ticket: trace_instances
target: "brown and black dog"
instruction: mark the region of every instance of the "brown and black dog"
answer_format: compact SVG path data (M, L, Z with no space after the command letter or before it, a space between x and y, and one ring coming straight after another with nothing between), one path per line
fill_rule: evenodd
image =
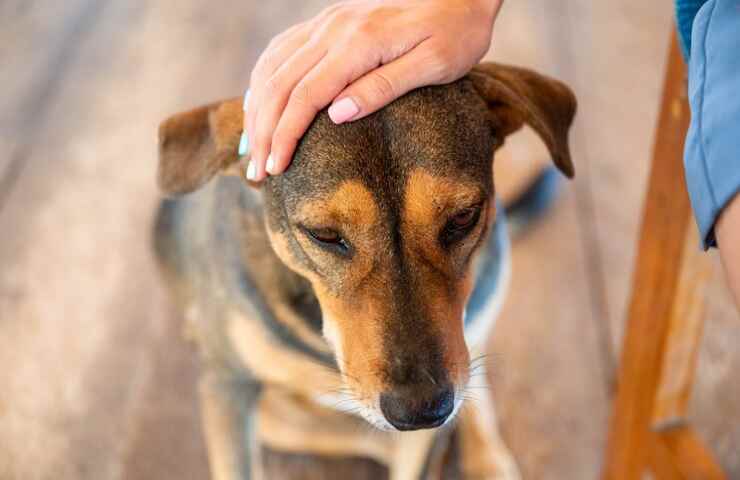
M499 437L489 398L480 398L474 408L459 409L475 383L485 383L485 374L474 368L503 295L508 255L506 229L496 207L492 174L492 156L506 137L527 123L543 139L560 171L573 176L567 136L577 106L573 93L560 82L524 69L486 62L455 83L414 90L373 115L351 123L335 126L322 111L304 136L286 173L266 180L260 188L251 188L242 176L244 164L236 153L242 126L241 99L225 101L174 116L160 126L159 184L165 193L178 197L162 201L154 239L163 271L187 317L189 330L202 352L201 408L212 474L217 479L261 478L264 474L261 454L267 450L335 457L364 457L386 464L391 479L431 478L434 446L442 436L455 439L460 478L518 479L517 468ZM383 431L369 434L365 421ZM452 428L441 428L459 413Z

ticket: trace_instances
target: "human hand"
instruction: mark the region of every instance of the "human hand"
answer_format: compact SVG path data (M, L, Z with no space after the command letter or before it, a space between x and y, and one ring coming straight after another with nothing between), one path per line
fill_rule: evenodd
M318 112L331 103L328 116L337 124L361 118L374 112L411 90L423 86L449 83L465 75L488 51L494 21L502 0L356 0L342 2L328 8L314 18L289 29L272 40L257 62L250 79L250 93L245 105L244 130L246 134L239 151L243 154L248 142L251 157L246 176L251 180L260 181L268 174L280 174L287 168L297 144Z

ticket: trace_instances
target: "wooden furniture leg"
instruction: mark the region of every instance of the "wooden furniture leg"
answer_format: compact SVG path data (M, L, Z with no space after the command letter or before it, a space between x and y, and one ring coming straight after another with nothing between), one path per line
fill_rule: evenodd
M656 479L725 479L718 465L689 426L685 414L690 393L701 334L705 286L711 266L699 250L684 179L683 147L690 117L686 96L685 67L674 33L670 47L647 195L644 210L627 325L623 342L617 392L612 415L602 480L641 480L648 470Z

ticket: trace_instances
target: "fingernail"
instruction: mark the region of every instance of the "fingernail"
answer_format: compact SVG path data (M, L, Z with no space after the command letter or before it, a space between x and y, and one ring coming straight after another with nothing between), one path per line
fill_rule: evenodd
M248 138L247 133L246 131L243 131L241 136L239 145L238 150L238 155L240 156L244 156L247 152L249 148L249 142Z
M248 89L245 91L243 105L243 110L246 111L248 106L248 103L250 95L250 90Z
M276 173L274 172L275 162L273 157L271 153L267 158L266 165L266 171L271 174L272 174Z
M356 116L359 112L359 108L355 102L349 97L345 97L332 105L329 109L328 113L331 119L336 125L347 121Z
M251 180L255 180L256 178L256 167L254 163L255 162L250 161L247 168L246 175L247 179Z

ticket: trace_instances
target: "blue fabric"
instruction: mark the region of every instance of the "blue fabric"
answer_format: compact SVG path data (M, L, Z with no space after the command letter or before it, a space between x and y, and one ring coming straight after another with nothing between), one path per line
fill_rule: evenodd
M684 162L688 189L704 248L716 246L713 227L717 217L726 203L740 190L740 0L709 0L700 9L693 23L689 64L689 100L692 112L691 122L686 141Z
M691 38L692 26L696 15L700 9L708 0L675 0L676 12L676 22L679 33L679 37L684 56L684 58L688 58L691 47Z

